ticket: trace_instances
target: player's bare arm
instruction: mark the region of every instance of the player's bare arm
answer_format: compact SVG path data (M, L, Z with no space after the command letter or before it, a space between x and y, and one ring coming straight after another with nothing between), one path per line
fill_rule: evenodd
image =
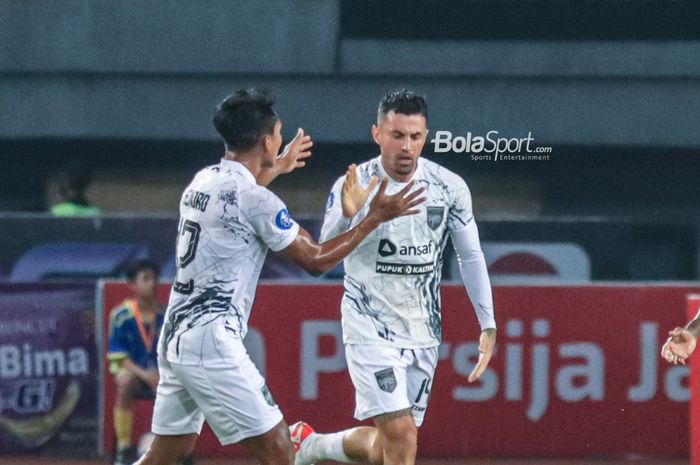
M379 181L379 177L373 176L366 188L363 189L357 178L356 165L352 163L348 168L342 190L341 195L343 216L346 218L352 218L361 210L367 201L368 197Z
M697 343L697 339L700 335L700 311L694 319L689 322L685 328L677 327L673 329L669 332L669 337L661 349L661 355L667 362L675 364L680 363L684 365L687 358L694 352Z
M414 208L424 202L425 198L418 198L424 191L423 187L409 194L414 182L410 183L395 195L386 195L385 191L389 180L385 179L380 183L378 192L370 204L368 215L353 228L321 244L316 243L302 227L296 239L286 248L282 251L283 255L311 274L317 276L329 270L352 251L371 232L382 223L401 216L412 215L420 211Z
M262 168L255 179L259 185L266 186L270 184L275 178L282 174L287 174L291 172L295 169L304 167L306 164L305 160L311 156L310 148L314 145L310 136L305 134L303 129L299 128L297 133L290 143L289 143L278 157L274 165L269 168Z

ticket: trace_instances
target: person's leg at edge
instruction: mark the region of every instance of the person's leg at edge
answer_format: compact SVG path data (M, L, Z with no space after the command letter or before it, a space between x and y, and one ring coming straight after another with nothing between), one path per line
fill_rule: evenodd
M195 433L180 435L160 435L156 434L154 439L146 454L137 461L135 465L179 465L191 454L198 436L199 435Z
M139 380L130 372L126 370L121 370L116 374L114 379L116 388L116 393L115 404L113 410L113 418L116 441L117 452L125 453L132 445L133 406L138 388Z
M298 453L297 460L297 465L307 465L323 460L333 460L346 463L368 463L372 465L414 465L417 449L417 427L410 409L405 409L399 411L386 413L373 418L376 427L357 427L336 433L326 434L313 433L305 438L303 450Z
M283 419L269 431L261 435L244 439L241 443L254 455L260 465L294 465L294 447L291 441L288 426Z

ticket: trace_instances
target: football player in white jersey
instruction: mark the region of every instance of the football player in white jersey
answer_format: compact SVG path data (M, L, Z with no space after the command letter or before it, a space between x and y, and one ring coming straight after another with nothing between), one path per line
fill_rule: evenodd
M403 90L387 95L379 104L377 124L372 127L372 135L381 152L379 156L360 165L335 183L329 197L321 238L327 240L358 224L368 213L368 203L378 190L375 185L377 178L390 177L387 192L397 192L412 182L425 189L426 203L419 207L421 214L389 221L371 233L345 259L344 294L341 305L343 336L349 372L356 391L355 419L372 419L375 427L359 427L331 434L318 434L305 422L297 422L290 429L297 453L295 461L297 465L307 465L323 460L391 465L409 465L414 464L417 450L417 432L426 411L442 335L439 291L444 247L449 236L458 256L461 275L481 327L478 362L468 378L471 383L479 378L488 365L494 349L496 333L491 287L472 209L470 192L463 179L438 164L419 157L427 138L427 106L423 98L409 91Z
M180 203L180 223L177 242L177 274L166 313L159 346L159 381L152 423L155 440L138 465L179 464L191 451L205 419L222 444L243 443L261 464L293 465L294 449L285 421L262 377L251 361L243 345L258 278L268 249L281 253L310 273L317 275L333 267L384 221L417 213L416 207L426 199L419 197L424 189L412 189L412 183L395 195L386 195L387 181L382 182L365 218L348 231L321 244L316 243L290 216L283 202L264 186L281 174L303 165L312 142L301 129L279 158L281 123L273 109L274 100L266 91L237 91L218 106L214 118L214 125L225 141L226 153L220 163L201 170L185 190Z

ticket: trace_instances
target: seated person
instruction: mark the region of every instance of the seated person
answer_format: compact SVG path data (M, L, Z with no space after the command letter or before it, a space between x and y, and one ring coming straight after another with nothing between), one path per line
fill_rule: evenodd
M158 265L148 260L141 260L129 268L127 275L130 289L135 297L127 299L111 311L110 318L108 352L107 356L116 386L116 398L113 410L114 426L117 443L117 450L114 465L130 464L137 459L135 450L131 441L133 418L133 403L138 398L149 397L154 398L159 378L157 366L157 347L159 334L164 320L164 309L157 301L157 294L160 272Z
M58 217L82 217L99 216L101 213L100 207L92 206L87 197L86 193L91 181L91 175L90 171L86 165L79 162L77 162L58 175L58 186L60 198L60 202L52 206L50 210L53 216Z

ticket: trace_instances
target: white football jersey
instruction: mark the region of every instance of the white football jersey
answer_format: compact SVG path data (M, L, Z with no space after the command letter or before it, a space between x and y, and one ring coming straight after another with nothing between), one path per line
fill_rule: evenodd
M344 294L341 305L344 342L351 344L375 344L403 348L425 348L439 345L442 336L439 287L442 273L443 253L450 232L465 228L468 223L474 221L470 192L464 180L454 173L429 160L420 157L413 179L416 183L413 189L425 188L426 202L416 207L420 212L415 215L401 217L381 225L367 237L345 260ZM345 175L334 184L328 200L321 238L324 241L355 225L366 216L371 200L379 188L374 189L362 210L350 220L342 216L341 191ZM357 166L358 180L364 188L368 185L372 176L388 177L378 157ZM407 185L389 179L386 194L394 194Z
M199 171L184 192L180 204L180 222L177 241L177 274L172 290L162 332L160 353L172 362L178 362L180 341L193 328L212 324L221 325L231 335L242 339L247 331L247 324L259 277L268 249L279 251L289 246L299 233L299 225L290 217L284 203L268 189L257 184L253 174L239 162L223 159L221 163Z

